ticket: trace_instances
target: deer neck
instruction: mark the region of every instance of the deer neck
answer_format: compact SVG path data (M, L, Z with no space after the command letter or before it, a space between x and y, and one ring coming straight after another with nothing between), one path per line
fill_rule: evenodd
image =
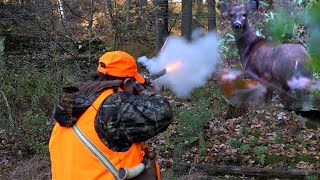
M259 38L253 31L249 24L247 24L241 32L236 32L235 35L236 44L240 55L240 60L243 67L246 65L248 60L247 57L249 55L250 51L253 47L255 45L255 41Z

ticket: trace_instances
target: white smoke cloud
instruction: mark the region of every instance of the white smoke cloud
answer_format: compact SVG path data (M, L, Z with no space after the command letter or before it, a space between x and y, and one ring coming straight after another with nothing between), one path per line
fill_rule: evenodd
M189 42L182 37L178 36L173 36L169 37L167 42L165 46L161 52L155 57L150 59L145 56L138 58L138 62L143 63L146 67L150 73L156 73L171 65L178 62L182 65L177 69L168 73L155 81L159 86L165 86L170 88L178 97L185 97L189 96L193 89L204 85L209 77L215 72L219 57L218 56L218 37L215 32L210 32Z

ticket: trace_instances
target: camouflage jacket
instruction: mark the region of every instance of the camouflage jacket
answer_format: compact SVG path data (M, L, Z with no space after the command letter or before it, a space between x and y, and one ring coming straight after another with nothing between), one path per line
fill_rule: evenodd
M172 110L169 102L162 96L155 92L151 92L146 89L140 92L139 95L133 95L123 92L116 92L108 96L99 107L95 121L95 128L98 135L104 144L109 148L114 151L122 152L128 150L133 142L142 142L147 140L159 133L165 131L172 121ZM53 113L53 116L61 126L69 127L73 125L76 121L83 113L94 101L100 94L104 90L108 88L113 88L119 86L122 81L116 80L112 81L94 81L82 83L77 83L68 88L75 91L71 93L62 92L58 102L55 106Z
M169 102L163 97L157 93L149 91L145 89L138 94L140 95L133 95L123 92L114 93L107 97L99 109L97 117L95 121L95 127L99 137L110 149L120 152L127 151L133 142L142 142L151 138L157 134L166 130L172 121L172 110Z

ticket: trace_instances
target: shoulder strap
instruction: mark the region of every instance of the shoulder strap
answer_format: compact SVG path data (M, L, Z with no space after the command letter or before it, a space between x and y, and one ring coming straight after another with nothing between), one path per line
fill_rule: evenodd
M76 124L72 126L73 131L74 131L77 136L86 147L96 156L99 160L109 171L114 177L116 180L120 180L119 176L119 173L117 169L112 163L100 150L100 149L95 146L82 132Z
M114 177L116 180L120 180L119 175L119 173L117 169L113 164L98 147L88 139L85 135L75 123L72 127L73 130L82 143L96 156L99 160L109 171ZM104 99L110 95L113 91L112 89L108 89L108 90L103 91L97 99L93 102L92 106L96 109L97 109Z

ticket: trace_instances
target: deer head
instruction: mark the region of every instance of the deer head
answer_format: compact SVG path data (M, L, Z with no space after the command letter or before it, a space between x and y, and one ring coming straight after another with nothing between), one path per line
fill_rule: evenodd
M222 12L224 17L226 17L231 21L233 29L236 30L240 30L246 28L248 22L247 17L248 14L251 14L257 10L259 5L259 1L257 0L251 0L245 4L242 4L238 6L232 7L230 3L221 1L219 4L219 8Z

